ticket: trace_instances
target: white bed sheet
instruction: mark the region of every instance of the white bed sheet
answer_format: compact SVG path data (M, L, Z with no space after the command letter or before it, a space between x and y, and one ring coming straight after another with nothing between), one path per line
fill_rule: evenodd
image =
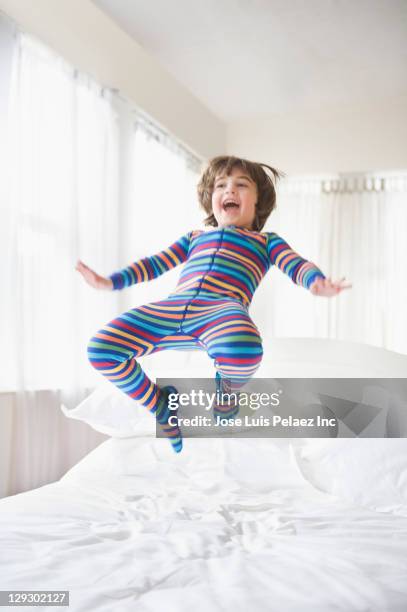
M70 610L77 612L191 612L233 611L284 612L404 612L407 608L407 518L361 508L316 490L296 470L285 441L261 440L186 440L183 452L178 456L173 453L165 439L109 439L93 451L59 481L0 501L1 556L0 571L2 590L70 590Z

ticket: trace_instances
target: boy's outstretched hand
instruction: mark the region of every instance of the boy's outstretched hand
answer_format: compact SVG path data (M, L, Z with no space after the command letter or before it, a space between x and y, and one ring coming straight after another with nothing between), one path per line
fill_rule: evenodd
M84 264L80 259L77 263L75 269L80 272L84 279L88 284L94 288L98 289L113 290L113 283L111 279L103 277L98 274L90 268Z
M343 290L352 287L352 284L348 283L344 283L345 277L336 282L332 282L331 278L324 278L319 277L311 284L309 291L314 295L320 296L331 297L338 294Z

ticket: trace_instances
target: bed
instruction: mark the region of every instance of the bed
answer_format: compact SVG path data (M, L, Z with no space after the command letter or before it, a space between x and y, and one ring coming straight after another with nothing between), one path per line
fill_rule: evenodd
M175 455L166 440L154 438L154 430L141 417L133 434L120 429L73 467L59 481L0 501L1 590L70 590L70 609L76 612L179 611L239 611L337 612L404 612L407 608L407 446L405 438L282 439L185 439L183 453ZM88 404L88 415L110 397L106 387L94 393ZM74 418L84 419L85 410L79 408ZM301 346L297 343L295 352L298 358ZM370 367L380 369L377 359ZM398 404L398 415L406 408Z

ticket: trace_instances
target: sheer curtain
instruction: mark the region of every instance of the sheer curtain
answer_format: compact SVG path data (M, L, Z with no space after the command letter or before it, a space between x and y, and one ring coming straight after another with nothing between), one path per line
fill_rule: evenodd
M185 228L178 222L186 213L186 202L191 202L192 166L198 162L165 141L163 133L158 141L147 121L135 115L130 104L114 91L102 86L76 69L36 39L12 26L6 37L0 27L1 42L7 40L9 55L7 67L2 62L0 82L7 95L7 138L3 139L2 222L0 226L1 273L4 287L0 304L0 328L3 350L0 384L0 445L1 451L0 496L21 492L55 480L105 438L82 423L65 418L60 409L61 402L72 409L102 381L88 362L86 352L87 342L97 329L133 304L134 296L125 293L96 291L86 284L75 268L78 257L102 275L107 275L138 257L153 252ZM170 192L179 194L174 206L172 228L166 207ZM139 301L149 299L140 288ZM164 220L169 233L159 229Z
M118 147L117 119L108 92L84 75L79 74L66 62L31 36L17 32L14 39L8 111L7 151L1 233L2 280L6 288L0 306L0 329L4 351L1 368L2 445L7 451L1 474L2 494L8 494L32 488L59 476L65 464L79 458L103 438L90 429L64 424L59 407L61 398L70 405L80 401L96 382L86 357L86 341L97 326L116 311L117 296L92 292L79 282L74 272L75 261L79 255L97 269L107 272L117 257L118 187L117 183Z
M202 164L201 160L186 151L156 127L135 112L134 133L132 155L132 173L131 190L128 195L124 216L126 220L121 258L121 265L125 266L139 258L162 250L191 229L202 227L204 213L199 211L196 188ZM148 283L133 286L122 293L124 307L130 306L139 300L150 301L156 298L161 299L173 290L181 268L177 267L164 275Z
M264 294L257 296L256 307L263 318L262 324L270 337L318 337L358 342L381 347L401 353L407 353L407 287L404 270L407 259L407 243L405 239L407 224L407 172L388 172L383 173L288 179L281 183L278 192L278 207L272 214L265 229L279 233L301 254L319 265L326 275L338 280L343 276L354 284L352 288L331 299L315 297L295 286L277 270L273 270L261 290ZM260 299L267 304L267 313L260 304Z

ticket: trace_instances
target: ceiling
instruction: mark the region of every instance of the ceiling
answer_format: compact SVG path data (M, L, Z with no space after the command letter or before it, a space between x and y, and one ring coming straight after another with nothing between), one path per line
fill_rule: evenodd
M271 114L320 110L327 107L350 107L407 95L407 0L203 0L196 2L188 0L92 0L211 111L223 121L264 118Z

